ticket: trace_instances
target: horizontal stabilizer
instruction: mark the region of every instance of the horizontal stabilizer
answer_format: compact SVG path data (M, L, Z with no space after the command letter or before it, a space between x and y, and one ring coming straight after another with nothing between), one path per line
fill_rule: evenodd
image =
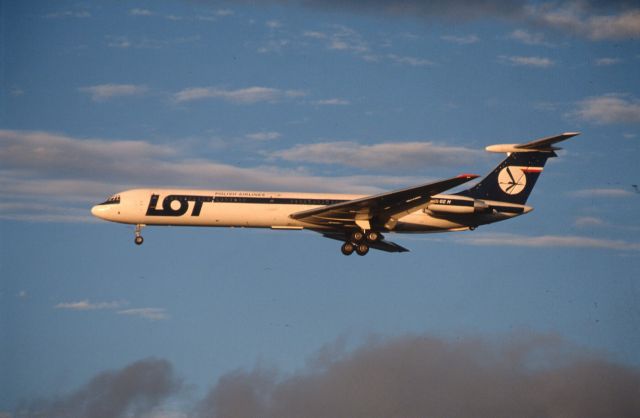
M568 132L561 134L536 140L523 144L499 144L486 147L486 151L501 153L526 152L552 152L561 149L553 146L554 144L580 134L579 132Z

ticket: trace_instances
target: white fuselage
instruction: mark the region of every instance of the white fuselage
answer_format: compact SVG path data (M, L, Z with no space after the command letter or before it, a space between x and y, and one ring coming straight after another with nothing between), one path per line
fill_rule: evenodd
M330 230L331 228L305 223L291 218L291 214L335 203L361 198L363 195L345 194L296 193L174 189L136 189L122 192L114 196L107 201L92 208L92 214L102 219L115 222L140 225L168 225L222 227L246 227L257 228ZM462 230L481 224L493 222L528 212L531 208L520 205L512 205L499 202L501 207L512 206L520 212L511 212L493 211L487 220L468 222L473 213L461 213L454 210L447 213L441 212L439 202L474 200L466 197L451 195L434 195L432 199L432 206L436 211L429 210L429 205L409 213L400 214L392 230L396 232L430 232Z

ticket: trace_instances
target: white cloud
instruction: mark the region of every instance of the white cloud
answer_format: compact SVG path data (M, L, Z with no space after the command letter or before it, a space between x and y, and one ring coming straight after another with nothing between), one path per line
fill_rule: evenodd
M314 101L313 104L317 105L326 106L343 106L351 104L349 100L338 98L333 98L329 99L326 99Z
M304 31L302 36L306 38L316 40L324 44L327 49L335 51L350 53L354 56L368 62L390 62L396 64L417 67L435 65L432 61L424 58L400 55L393 53L379 53L364 39L360 33L353 29L343 25L332 25L330 31L321 32L319 31ZM473 42L475 34L470 37L460 38L460 40ZM390 47L390 42L386 41L382 43L382 47Z
M473 245L490 246L532 247L535 248L581 248L604 249L626 251L640 251L640 243L616 240L601 239L581 236L561 235L528 236L524 235L495 233L497 234L480 234L473 236L469 236L460 240L460 242Z
M179 103L212 98L225 100L237 104L252 104L260 102L273 102L305 96L305 92L298 90L283 90L265 87L255 86L246 88L234 90L227 90L214 87L196 87L184 89L174 95L175 101Z
M151 16L154 14L151 10L139 8L129 9L129 14L133 16Z
M191 140L184 142L177 140L168 145L156 144L138 140L125 141L90 138L78 138L45 132L0 130L0 195L6 199L0 206L0 219L41 222L82 222L93 221L89 211L90 207L116 192L137 187L174 187L209 188L213 185L222 189L315 191L357 193L374 193L418 183L426 180L410 175L359 175L327 176L315 175L302 168L285 168L268 165L267 161L252 167L241 167L201 158Z
M622 60L618 58L603 57L596 60L595 63L596 66L610 66L614 65L619 64Z
M230 16L234 15L234 11L230 9L218 9L215 14L221 17Z
M161 320L168 319L169 317L164 308L142 308L120 309L129 304L127 301L97 302L91 302L87 299L79 301L73 302L66 302L60 303L54 306L54 309L70 310L75 311L91 311L100 310L115 311L116 314L122 315L135 316L151 320Z
M274 157L290 161L305 162L325 164L336 164L353 167L371 169L379 169L418 168L428 166L441 166L456 165L470 161L481 156L480 152L466 148L441 145L430 142L410 142L382 143L371 145L365 145L354 142L326 142L322 143L297 145L292 148L275 152L270 155Z
M423 66L431 66L435 64L427 59L408 56L400 56L393 54L387 54L386 57L393 62L397 64L405 64L416 67Z
M54 19L63 18L91 18L91 13L85 10L86 11L63 11L50 13L44 16L46 18Z
M79 91L89 94L94 102L102 102L116 97L131 96L137 96L145 94L148 90L147 86L128 84L104 84L100 85L88 86L79 88Z
M21 88L15 87L14 87L9 90L9 94L14 97L18 97L23 96L25 92Z
M105 38L107 42L107 46L113 48L126 49L130 48L139 49L159 49L169 47L178 46L190 43L195 43L201 40L201 36L197 35L186 37L180 37L169 39L159 39L143 38L135 40L132 40L125 36L117 36L107 35Z
M331 25L331 30L326 32L312 31L307 31L303 32L303 36L307 38L322 41L326 47L331 50L350 52L358 56L368 53L370 51L370 47L360 34L360 33L353 29L343 25Z
M508 38L521 42L528 45L542 45L549 46L552 45L545 41L544 34L542 33L532 33L528 31L522 29L518 29L511 32L508 36Z
M502 62L517 66L524 66L538 68L548 68L556 64L550 59L545 57L529 56L505 56L503 55L498 57Z
M623 198L627 197L634 196L634 193L629 190L618 188L596 188L592 189L588 189L578 190L570 193L573 197L596 198Z
M281 53L285 48L291 44L291 41L287 39L271 39L267 41L264 44L256 50L260 53Z
M636 39L640 37L640 8L628 8L616 14L605 15L593 14L591 9L585 6L583 2L571 2L559 3L559 7L553 9L552 4L545 3L538 6L531 6L527 8L529 16L534 23L542 24L559 30L568 31L596 40L619 39Z
M265 23L265 26L270 29L277 29L282 27L282 23L280 21L276 20L270 20Z
M582 228L595 227L600 227L608 225L605 221L599 218L590 216L583 216L576 218L575 223L574 221L575 226Z
M262 132L258 132L247 134L244 136L248 139L259 141L266 141L273 140L277 139L281 137L281 134L277 132L271 131L264 131Z
M453 43L461 45L467 45L476 43L480 41L480 38L474 34L462 36L451 35L447 35L441 36L441 39L447 42Z
M169 319L169 317L164 308L136 308L132 309L129 309L117 311L117 314L122 315L135 316L146 319L152 320L152 321Z
M602 96L590 97L578 103L578 109L574 112L570 114L578 117L584 120L600 124L625 123L640 123L640 100L630 96L621 94L607 94Z
M640 38L640 9L630 9L614 15L587 15L578 11L574 8L567 8L543 15L543 21L552 26L558 28L568 29L585 36L594 40L621 39L636 39Z
M316 39L327 39L328 37L329 36L325 33L317 31L305 31L304 33L303 31L303 36L306 37Z
M87 299L75 302L68 302L60 303L54 306L55 309L60 309L80 311L95 310L112 310L120 308L122 305L126 305L126 302L117 301L107 302L91 302Z
M132 46L132 43L127 37L123 36L107 36L106 38L107 42L107 46L111 48L119 48L124 49L128 48Z

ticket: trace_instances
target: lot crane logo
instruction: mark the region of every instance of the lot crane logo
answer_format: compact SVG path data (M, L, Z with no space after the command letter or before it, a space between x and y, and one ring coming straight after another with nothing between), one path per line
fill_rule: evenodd
M511 166L507 166L501 170L498 176L498 183L502 191L509 195L516 195L523 191L527 183L525 171L523 167Z

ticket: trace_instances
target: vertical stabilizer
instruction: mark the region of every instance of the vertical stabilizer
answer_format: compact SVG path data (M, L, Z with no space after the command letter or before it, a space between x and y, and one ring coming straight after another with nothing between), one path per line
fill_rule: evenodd
M508 156L488 175L473 187L457 194L467 196L477 199L493 200L518 204L525 204L535 184L543 170L548 158L557 157L555 150L561 149L552 145L579 134L575 132L571 132L555 136L541 139L524 144L505 144L488 146L487 150L493 152L507 152Z

